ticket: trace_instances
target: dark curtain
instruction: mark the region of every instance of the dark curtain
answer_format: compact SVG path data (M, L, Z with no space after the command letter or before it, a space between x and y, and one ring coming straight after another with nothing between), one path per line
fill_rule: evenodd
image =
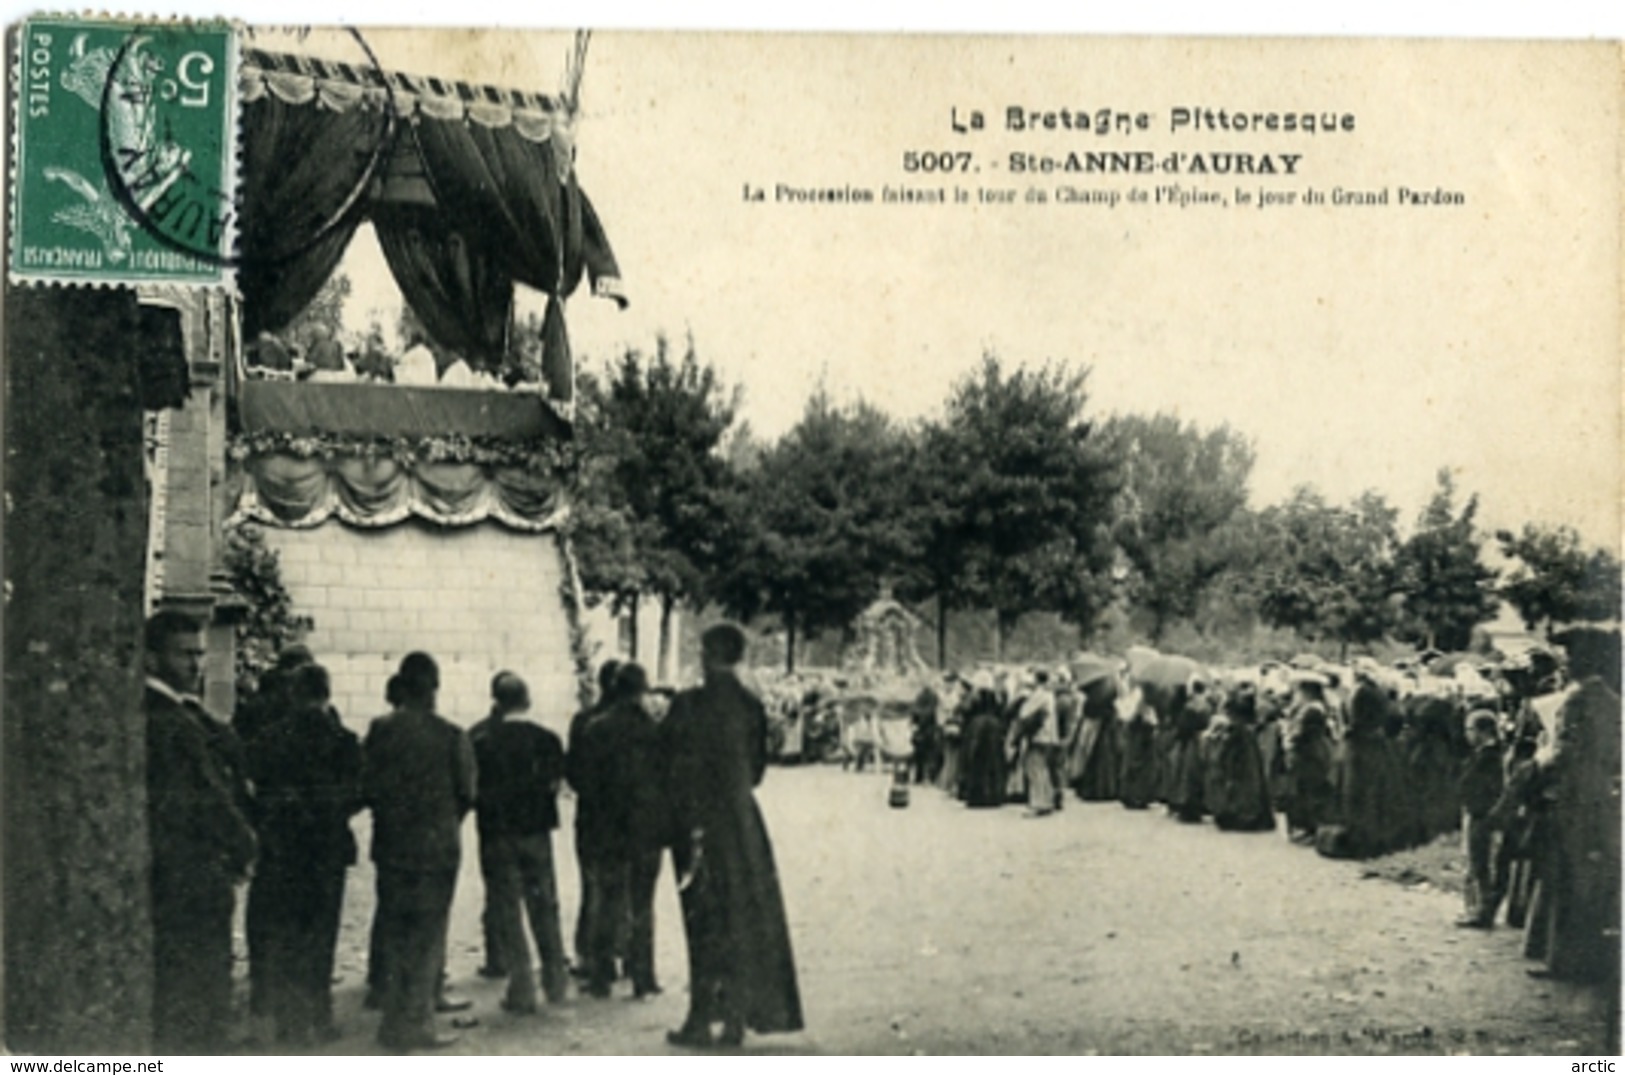
M582 257L587 274L596 292L601 289L623 309L629 304L620 287L620 272L607 236L592 204L585 192L579 192L583 231Z
M512 281L485 247L470 242L433 208L377 205L372 216L379 243L403 296L433 339L465 358L471 368L499 372L502 366L508 342L514 294Z
M392 126L386 113L359 107L334 112L315 102L291 106L270 94L243 106L242 198L239 281L244 298L245 339L284 327L308 305L337 265L363 215L362 187L369 181Z
M556 296L550 296L543 324L543 342L542 375L550 399L565 401L573 400L573 358L564 317L562 301Z
M552 296L544 326L544 375L551 399L568 400L572 397L571 356L562 303L588 274L624 306L615 258L596 214L571 177L562 180L552 144L530 142L511 127L487 128L474 123L424 121L414 127L424 165L438 204L451 226L467 234L502 237L493 251L512 278Z

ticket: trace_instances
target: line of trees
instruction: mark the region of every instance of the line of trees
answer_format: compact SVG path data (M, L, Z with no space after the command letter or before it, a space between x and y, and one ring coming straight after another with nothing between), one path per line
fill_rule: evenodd
M1461 651L1505 599L1532 630L1568 620L1618 616L1621 566L1612 550L1586 549L1574 530L1535 523L1493 536L1507 570L1488 567L1476 496L1463 496L1448 469L1406 537L1396 509L1374 490L1337 505L1309 485L1260 510L1248 506L1254 450L1247 438L1225 425L1207 429L1165 413L1090 419L1086 373L1064 365L1009 369L993 352L952 386L940 414L917 424L902 424L867 403L839 404L822 388L810 397L796 426L768 444L737 420L740 395L700 359L691 338L680 353L663 339L650 354L628 349L603 372L581 376L578 433L584 456L574 502L574 542L588 596L631 614L651 600L661 608L658 668L669 670L670 618L677 608L713 608L747 622L771 622L783 636L788 668L805 642L843 632L885 588L934 617L937 660L947 662L950 616L979 609L993 619L992 659L1003 659L1005 643L1024 616L1045 612L1074 629L1080 646L1113 628L1157 644L1177 630L1232 637L1263 626L1344 651L1385 641Z

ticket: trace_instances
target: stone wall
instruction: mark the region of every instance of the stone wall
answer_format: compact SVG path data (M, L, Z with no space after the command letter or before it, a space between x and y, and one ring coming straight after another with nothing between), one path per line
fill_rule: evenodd
M12 1053L139 1054L149 1049L152 981L145 736L141 704L142 565L146 534L141 401L135 355L153 344L142 332L134 295L121 289L6 288L5 528L3 803L4 1045Z
M361 530L334 520L311 530L266 530L267 544L279 552L283 576L299 614L312 616L316 627L307 642L332 675L335 703L348 725L360 733L384 708L385 682L406 652L425 649L441 667L440 711L464 727L483 717L489 708L489 680L496 671L509 668L529 681L534 701L533 717L562 732L576 706L576 687L563 588L566 571L554 536L514 532L493 521L453 530L415 521L379 530Z

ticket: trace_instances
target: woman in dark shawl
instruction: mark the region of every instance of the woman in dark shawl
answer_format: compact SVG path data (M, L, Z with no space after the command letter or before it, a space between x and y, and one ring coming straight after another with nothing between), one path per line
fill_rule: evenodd
M1331 736L1329 715L1324 700L1324 681L1309 673L1302 673L1296 684L1298 700L1291 717L1285 744L1288 791L1287 816L1289 836L1296 842L1311 843L1319 827L1332 819L1335 803L1335 788L1332 781L1334 746Z
M1458 732L1464 713L1459 704L1448 698L1425 695L1414 695L1406 701L1406 727L1401 737L1401 751L1406 780L1415 800L1414 839L1419 843L1425 843L1444 833L1456 831L1460 824L1457 776L1463 754L1457 747Z
M1157 779L1155 712L1141 700L1136 706L1132 718L1119 727L1119 742L1121 749L1121 761L1118 789L1119 798L1126 809L1147 809L1155 796Z
M1006 793L1005 731L1001 706L992 688L978 684L974 688L964 716L959 781L959 797L971 807L994 807L1004 804Z
M1183 823L1196 823L1202 819L1205 811L1204 768L1202 737L1212 717L1214 706L1213 695L1201 681L1193 681L1184 691L1181 703L1174 709L1174 732L1168 750L1164 794L1170 814Z
M1402 771L1387 734L1388 700L1383 690L1364 680L1357 685L1350 701L1348 728L1335 753L1333 780L1336 791L1335 825L1317 838L1317 850L1329 857L1368 858L1396 849L1404 838L1409 823L1405 813Z
M1219 715L1210 726L1204 738L1206 765L1206 804L1218 828L1225 831L1270 831L1276 826L1261 752L1256 737L1256 688L1244 682L1230 692Z
M1078 717L1067 730L1064 776L1079 798L1088 801L1106 801L1118 798L1120 761L1118 737L1117 701L1119 693L1119 680L1111 666L1103 660L1086 663L1074 662L1073 669L1081 705Z

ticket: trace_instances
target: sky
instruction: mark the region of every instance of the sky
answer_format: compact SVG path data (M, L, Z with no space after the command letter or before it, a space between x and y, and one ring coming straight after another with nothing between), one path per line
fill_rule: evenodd
M577 170L613 241L632 303L628 311L579 295L569 306L574 346L590 359L692 332L700 355L744 388L743 416L760 436L784 432L820 382L841 399L865 398L906 421L928 417L988 348L1009 363L1087 366L1093 413L1169 411L1208 427L1226 422L1255 443L1254 502L1270 504L1309 482L1337 501L1376 488L1413 519L1447 466L1491 529L1535 520L1574 526L1592 543L1619 546L1620 299L1617 54L1584 46L1346 41L1205 42L1188 39L830 35L646 34L604 31L593 36L584 83ZM555 90L569 34L416 36L368 29L363 36L384 67L545 91ZM1063 156L1072 149L1298 154L1294 177L1011 176L1006 161L1013 150ZM1070 131L954 133L949 116L980 108L995 129L1010 104L1037 109L1148 111L1151 130L1104 137ZM1117 193L1174 182L1234 196L1236 187L1296 194L1295 205L1273 208L1059 205L1053 194L1064 183ZM1355 131L1308 135L1168 130L1174 107L1353 113ZM771 200L776 185L966 187L969 206L789 204ZM1303 191L1399 189L1459 190L1466 204L1449 208L1304 206ZM398 302L375 247L364 237L349 256L356 326ZM970 150L982 172L948 179L904 172L905 151ZM1017 190L1016 205L976 205L978 187ZM742 199L746 183L766 189L766 204ZM1022 201L1029 186L1052 196L1042 207Z

